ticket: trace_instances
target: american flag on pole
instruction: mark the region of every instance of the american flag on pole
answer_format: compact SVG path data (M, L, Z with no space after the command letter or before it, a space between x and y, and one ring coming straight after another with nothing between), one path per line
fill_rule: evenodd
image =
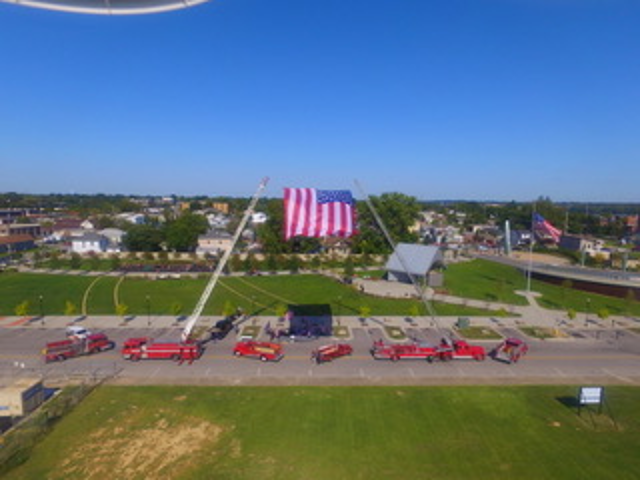
M348 237L356 233L355 222L355 202L350 191L346 190L319 190L311 188L284 188L285 241L295 236L314 237L325 237L329 236Z
M556 243L558 243L563 232L555 227L541 215L537 213L534 213L533 223L534 227L534 231L539 235L551 238Z

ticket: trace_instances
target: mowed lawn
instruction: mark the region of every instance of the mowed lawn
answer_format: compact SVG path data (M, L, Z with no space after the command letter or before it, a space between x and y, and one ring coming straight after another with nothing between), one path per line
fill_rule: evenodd
M78 313L82 313L82 301L86 294L87 315L114 315L116 301L127 306L129 314L147 315L147 307L151 315L190 314L204 290L208 277L155 280L138 277L94 277L55 275L23 274L10 273L0 275L0 315L13 315L16 305L28 299L30 305L29 314L39 315L38 295L43 294L43 310L46 315L62 315L66 301L72 301L77 307ZM373 315L414 315L416 311L424 316L424 305L413 299L387 299L361 293L355 287L342 284L330 278L319 275L266 275L253 277L221 277L204 311L204 315L222 315L226 303L257 315L275 315L279 307L296 305L329 306L333 315L359 315L361 307L368 307ZM478 308L434 303L438 315L486 315L492 313Z
M450 265L445 272L445 288L449 294L462 297L488 301L495 301L524 306L527 302L523 296L515 294L516 290L526 290L526 279L524 273L513 267L481 259L474 260ZM573 309L579 312L584 312L588 309L591 314L595 316L599 310L605 308L611 315L640 315L640 302L613 297L567 288L533 279L531 285L532 291L542 294L537 301L544 308L567 311Z
M609 415L584 412L581 417L567 403L577 390L568 386L536 387L100 387L56 426L52 433L37 446L26 463L9 473L6 479L150 479L335 479L497 479L560 479L637 480L640 476L640 389L631 387L607 387L607 397L614 420Z
M448 294L468 298L493 302L499 302L517 305L526 305L527 301L524 297L515 293L516 290L526 290L526 280L522 273L513 267L481 259L475 259L471 261L452 264L448 266L444 273L445 287Z
M42 303L44 314L63 314L66 301L74 303L79 309L85 291L94 279L93 277L77 276L42 275L14 273L0 273L0 315L14 315L14 310L17 305L25 301L30 302L29 314L34 315L39 315L39 296L43 297Z

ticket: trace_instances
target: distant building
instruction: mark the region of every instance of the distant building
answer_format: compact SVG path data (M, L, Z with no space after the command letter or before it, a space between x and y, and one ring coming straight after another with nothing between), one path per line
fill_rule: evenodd
M603 253L604 241L596 238L577 235L562 235L559 243L559 247L572 251L583 252L590 256L595 256L596 254ZM608 252L605 253L608 257Z
M198 237L198 245L196 251L197 254L203 255L208 254L215 255L223 253L231 249L232 248L233 238L228 232L216 230L212 230Z
M409 273L419 282L433 286L440 286L442 283L442 276L435 270L444 266L444 259L442 251L439 247L435 246L411 244L399 243L394 252L389 259L385 267L387 274L387 279L391 281L396 281L404 283L410 283Z
M121 213L115 217L119 219L135 225L141 225L145 223L145 215L140 213Z
M266 222L268 218L266 214L262 212L256 212L251 215L251 222L254 224L262 224Z
M71 243L71 251L78 254L99 253L107 252L109 241L105 236L92 232L86 232L83 236L72 238Z
M0 224L0 236L19 235L29 235L33 237L37 238L41 237L42 233L42 228L40 224L35 223L31 224L32 223L26 224L12 223L10 224Z
M13 253L28 250L35 248L35 242L33 237L29 235L9 235L7 236L0 236L0 253Z
M212 204L212 208L219 212L224 214L227 215L229 214L229 204L225 202L213 202Z
M86 232L94 229L93 223L88 220L84 220L79 218L68 217L57 220L51 228L51 235L46 239L53 241L61 241L84 235Z

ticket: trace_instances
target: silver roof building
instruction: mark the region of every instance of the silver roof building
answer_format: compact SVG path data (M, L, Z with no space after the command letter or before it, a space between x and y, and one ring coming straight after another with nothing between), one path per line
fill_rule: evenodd
M195 6L210 1L208 0L0 0L0 2L30 7L76 13L110 15L130 15L158 13Z

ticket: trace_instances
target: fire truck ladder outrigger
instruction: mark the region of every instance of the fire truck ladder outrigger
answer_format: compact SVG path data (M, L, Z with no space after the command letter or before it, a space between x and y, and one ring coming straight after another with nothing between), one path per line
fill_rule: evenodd
M265 177L261 182L249 205L245 211L241 221L238 226L234 235L230 248L225 251L203 292L195 308L184 327L182 334L182 341L187 342L190 338L193 329L210 297L219 277L223 270L252 213L260 197L268 182L269 178Z

